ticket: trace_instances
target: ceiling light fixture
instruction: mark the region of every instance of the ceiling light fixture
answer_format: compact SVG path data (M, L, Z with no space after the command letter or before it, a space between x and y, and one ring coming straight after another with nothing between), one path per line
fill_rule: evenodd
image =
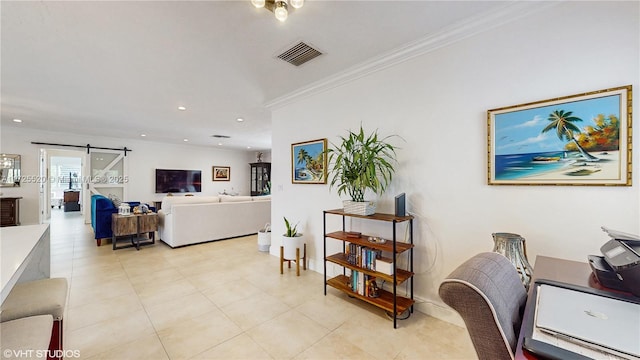
M304 4L304 0L251 0L251 3L257 8L265 8L275 14L276 19L283 22L287 19L289 12L289 5L296 9L302 8Z
M243 122L244 120L244 119L240 117L235 120L238 122Z
M18 123L22 123L22 120L20 119L13 119L13 122Z
M275 7L274 12L276 19L282 22L286 20L288 16L288 13L287 4L286 0L281 0L283 1L276 1L275 3Z
M14 168L14 160L10 158L6 157L6 155L4 154L2 154L3 158L2 157L1 167L6 169L10 169Z
M184 106L178 106L178 107L177 109L181 111L186 111L186 107Z

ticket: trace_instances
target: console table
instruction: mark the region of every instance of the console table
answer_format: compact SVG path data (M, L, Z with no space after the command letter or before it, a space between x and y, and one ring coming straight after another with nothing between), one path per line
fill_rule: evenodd
M155 244L155 231L157 231L158 225L158 218L156 213L138 214L122 215L115 213L112 216L112 238L113 250L131 247L135 247L138 251L141 245L146 245ZM127 236L131 237L131 244L123 246L117 247L117 237L122 237ZM143 238L142 235L148 232L148 238Z

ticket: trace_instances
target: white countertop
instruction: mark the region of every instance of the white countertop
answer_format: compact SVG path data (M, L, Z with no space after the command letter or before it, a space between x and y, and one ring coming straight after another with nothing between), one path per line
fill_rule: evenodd
M0 227L0 273L2 294L1 301L5 301L4 300L24 270L26 261L29 257L38 242L48 230L49 224L41 224L37 225L29 225L5 227Z

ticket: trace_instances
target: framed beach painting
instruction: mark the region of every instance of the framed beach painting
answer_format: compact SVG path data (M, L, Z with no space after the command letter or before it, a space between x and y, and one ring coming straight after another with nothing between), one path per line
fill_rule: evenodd
M632 152L631 136L632 114L632 85L614 88L489 110L487 115L488 133L488 185L598 185L631 186Z
M226 166L212 166L213 181L230 181L230 167Z
M311 184L326 184L327 180L327 159L326 155L327 139L319 139L310 141L295 143L291 145L291 157L292 183Z

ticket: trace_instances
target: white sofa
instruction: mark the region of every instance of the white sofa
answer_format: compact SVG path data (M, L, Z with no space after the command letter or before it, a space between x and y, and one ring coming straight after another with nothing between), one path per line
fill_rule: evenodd
M165 197L158 212L159 218L158 234L161 240L173 248L193 244L254 234L264 227L266 223L270 223L271 211L271 202L270 196L253 197L249 196L222 196L175 196Z

